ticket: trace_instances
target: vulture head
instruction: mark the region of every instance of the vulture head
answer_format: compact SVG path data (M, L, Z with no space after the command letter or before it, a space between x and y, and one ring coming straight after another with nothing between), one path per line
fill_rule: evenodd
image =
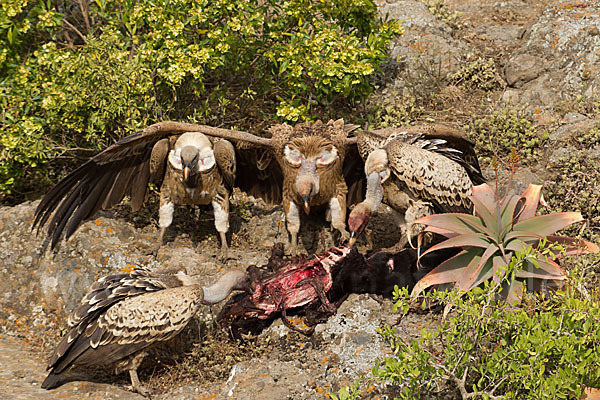
M174 168L182 171L182 179L187 186L191 187L195 187L195 178L197 174L212 170L216 166L215 158L211 143L204 134L197 132L185 132L179 139L175 147L169 154L169 161Z
M378 171L373 171L367 177L367 189L366 196L364 201L356 205L350 214L348 220L348 226L351 236L349 242L349 246L353 246L357 238L367 225L370 219L376 212L383 199L384 191L382 184L384 180Z
M314 136L297 138L284 145L283 151L285 163L295 176L295 188L298 196L302 201L305 213L309 215L310 209L310 203L313 197L318 194L320 190L321 178L326 177L331 173L330 171L341 163L336 146L324 137Z

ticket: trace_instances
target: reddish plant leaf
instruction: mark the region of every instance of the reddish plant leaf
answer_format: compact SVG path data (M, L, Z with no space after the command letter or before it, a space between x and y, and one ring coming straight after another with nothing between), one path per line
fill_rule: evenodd
M537 268L530 262L528 262L528 269L521 269L515 272L515 276L519 278L532 278L554 280L562 280L566 279L566 273L563 268L552 260L548 259L547 262L543 260L538 260L539 269Z
M506 303L512 306L520 305L524 291L524 287L523 283L516 280L512 280L507 288L506 297Z
M529 244L533 244L544 238L545 236L539 235L534 232L518 231L514 230L507 233L504 239L504 243L507 243L511 241L516 239L520 240Z
M454 248L466 246L471 247L477 247L485 249L490 245L490 241L486 239L485 235L474 233L469 234L465 234L453 237L446 240L433 246L426 250L423 254L424 255L437 250L449 248Z
M492 273L492 277L495 283L500 283L502 279L506 276L506 271L500 273L500 268L504 268L509 264L505 260L503 255L497 255L492 258L492 266L493 264ZM511 252L506 256L512 258L512 252Z
M430 232L442 235L447 237L448 238L458 236L459 234L455 232L441 228L436 227L432 226L429 226L424 229L424 232Z
M473 195L469 197L474 206L477 216L480 218L483 225L489 229L493 232L499 232L498 220L497 213L498 215L498 210L496 206L491 210L487 208L489 207L477 196Z
M491 258L495 253L499 251L498 247L494 244L489 244L488 248L484 252L479 259L475 262L475 257L473 260L467 267L465 271L457 282L457 286L462 290L467 291L478 285L476 283L487 271L493 271Z
M448 231L450 231L461 234L478 233L477 229L473 228L473 224L482 224L479 218L472 215L461 213L447 213L445 214L435 214L423 217L416 220L415 223L434 227ZM466 221L468 221L472 224L467 224Z
M513 224L515 222L515 210L517 206L525 201L523 197L515 195L512 195L503 201L501 208L501 226L500 230L503 237L511 229Z
M566 250L565 254L556 254L556 256L563 256L580 255L588 253L598 253L600 250L597 244L577 238L557 236L553 235L546 236L548 242L556 242L564 246L565 246Z
M518 216L518 220L521 221L534 217L539 203L541 192L542 185L538 185L530 184L528 188L520 195L526 199L523 207Z
M473 187L472 195L468 197L473 201L473 198L477 199L480 204L486 209L489 214L494 215L496 211L497 205L497 200L496 195L493 189L488 185L484 183ZM476 211L480 211L478 208Z
M524 241L519 238L515 238L508 242L508 243L505 247L506 250L515 251L519 251L531 244Z
M542 237L550 235L576 222L584 220L579 212L562 212L560 213L555 213L537 216L516 223L513 228L514 230L519 231L534 232Z
M473 258L480 258L480 256L483 252L483 250L478 248L472 248L474 249L465 250L453 257L445 261L431 271L418 282L414 287L411 294L412 297L416 297L425 289L431 286L447 283L452 283L457 281L466 268L466 267Z

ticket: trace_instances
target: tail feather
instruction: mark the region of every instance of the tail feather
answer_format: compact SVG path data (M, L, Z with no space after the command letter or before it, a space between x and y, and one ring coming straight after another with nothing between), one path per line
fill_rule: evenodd
M50 372L46 378L41 384L41 388L48 390L55 388L61 385L62 381L63 374L55 374L54 372Z

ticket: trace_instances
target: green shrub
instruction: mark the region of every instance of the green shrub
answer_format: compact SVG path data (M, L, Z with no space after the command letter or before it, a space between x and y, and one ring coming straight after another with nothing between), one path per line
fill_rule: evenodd
M392 385L401 392L400 399L440 398L459 398L489 399L493 398L512 399L580 399L586 387L600 387L600 302L597 297L588 300L578 289L578 271L572 271L570 284L550 297L529 296L522 306L516 309L495 300L503 285L491 282L466 294L459 292L431 292L425 295L430 305L436 302L452 308L451 314L435 328L422 330L418 339L406 338L390 326L382 329L382 334L390 341L394 355L384 359L373 368L373 374L386 383ZM411 305L409 293L405 288L394 293L398 299L394 309L407 313ZM504 275L509 276L528 254L524 252L514 256Z
M514 108L508 107L499 111L495 111L483 118L474 120L471 127L467 127L471 138L476 143L479 157L482 162L489 163L494 155L501 159L502 155L509 154L512 148L516 148L522 160L526 162L532 160L543 142L548 136L547 132L538 133L536 128L533 123L522 108Z
M30 190L32 186L28 181L34 169L56 157L71 158L87 150L98 150L124 134L161 119L187 119L248 129L252 125L264 126L277 118L294 121L329 112L330 105L364 99L372 90L371 76L386 57L388 44L401 30L396 21L384 22L377 19L377 8L371 0L295 0L285 1L189 0L67 2L4 0L0 15L0 105L3 117L0 127L3 139L0 145L0 196L6 196L13 190Z

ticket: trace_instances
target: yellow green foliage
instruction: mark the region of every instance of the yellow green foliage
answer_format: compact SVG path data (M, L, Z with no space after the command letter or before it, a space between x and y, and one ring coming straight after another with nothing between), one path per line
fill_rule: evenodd
M402 30L395 21L383 22L377 19L377 8L371 0L269 0L260 2L249 0L188 0L63 2L16 0L0 0L0 105L3 118L0 124L2 138L0 152L0 194L5 196L12 190L29 190L27 179L32 169L59 155L71 161L74 153L88 155L123 135L150 123L164 119L190 119L222 125L262 123L278 118L291 121L302 120L329 108L333 102L353 102L364 98L372 92L371 76L386 57L388 44Z
M508 107L499 111L495 111L480 119L476 119L473 123L471 127L466 127L469 131L471 139L475 141L480 159L484 162L489 163L493 155L499 155L501 159L505 154L510 154L512 148L515 148L519 155L521 160L531 160L543 141L547 139L549 133L545 132L539 133L533 123L522 108L514 108Z

